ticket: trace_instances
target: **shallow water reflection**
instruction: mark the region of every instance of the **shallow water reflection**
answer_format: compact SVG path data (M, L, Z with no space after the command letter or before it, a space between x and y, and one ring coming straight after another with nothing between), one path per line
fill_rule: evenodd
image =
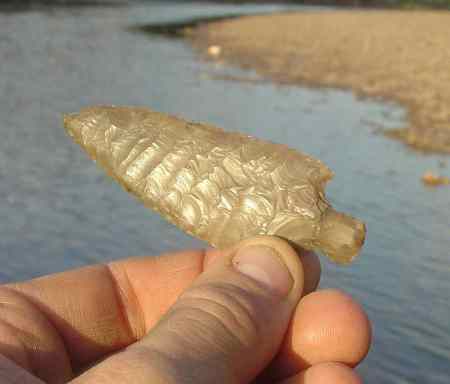
M336 286L349 291L363 303L374 323L374 347L360 371L367 383L448 383L450 375L450 302L447 297L450 290L450 194L448 188L428 189L421 184L420 177L425 170L437 168L440 161L449 162L445 157L429 155L423 158L400 144L373 133L370 121L394 126L402 124L403 111L395 106L356 100L350 93L216 80L223 75L244 76L248 74L199 61L188 45L182 41L128 32L128 26L240 12L241 7L161 2L122 8L62 9L54 11L34 11L0 15L0 215L0 239L1 281L23 279L72 267L137 254L149 254L201 245L145 209L106 177L66 136L62 128L61 114L92 104L137 104L242 131L270 140L286 143L322 158L338 175L328 188L328 196L337 208L364 219L368 225L368 241L360 260L348 268L339 268L325 261L322 286ZM248 12L278 9L273 6L265 8L245 7Z

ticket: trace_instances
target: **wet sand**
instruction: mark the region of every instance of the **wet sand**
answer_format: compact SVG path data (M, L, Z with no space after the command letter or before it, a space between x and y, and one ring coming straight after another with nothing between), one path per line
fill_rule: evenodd
M192 34L193 44L208 57L208 47L216 45L221 47L219 55L209 55L216 60L222 60L256 71L264 76L281 83L351 89L359 96L380 98L399 103L408 110L408 121L404 129L386 132L391 137L397 138L416 148L427 151L450 153L450 12L442 11L345 11L309 12L246 17L212 23L195 29Z

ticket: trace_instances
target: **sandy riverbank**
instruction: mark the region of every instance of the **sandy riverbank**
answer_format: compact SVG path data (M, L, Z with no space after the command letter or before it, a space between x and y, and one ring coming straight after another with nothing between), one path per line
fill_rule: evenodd
M198 28L192 33L194 45L206 53L209 46L216 45L222 47L216 60L223 60L248 68L254 69L261 74L278 82L351 89L359 95L385 99L397 102L408 109L408 122L406 128L389 134L403 140L410 145L423 150L450 153L450 11L348 11L310 12L246 17L213 23Z

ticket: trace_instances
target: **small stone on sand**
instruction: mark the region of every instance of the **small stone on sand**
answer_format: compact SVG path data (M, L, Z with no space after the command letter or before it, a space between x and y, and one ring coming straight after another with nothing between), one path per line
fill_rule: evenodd
M422 182L426 185L431 186L450 185L450 178L444 176L440 176L435 174L431 171L427 171L423 174L422 178Z
M217 57L221 54L222 48L220 46L216 45L212 45L210 46L209 46L207 51L209 56Z

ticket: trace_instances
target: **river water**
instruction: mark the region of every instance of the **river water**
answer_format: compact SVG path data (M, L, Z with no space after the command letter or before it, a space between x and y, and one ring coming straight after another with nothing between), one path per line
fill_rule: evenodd
M137 104L203 121L290 145L321 158L337 173L328 190L329 198L337 208L364 219L368 226L368 240L360 259L348 268L339 268L323 259L322 287L339 287L349 292L363 304L374 324L374 344L369 356L358 369L366 383L417 383L450 384L450 193L448 188L429 189L421 184L420 175L429 169L449 174L450 158L443 156L418 154L374 132L374 125L398 127L404 122L404 111L396 105L356 99L349 92L306 89L262 83L220 80L223 75L255 76L249 73L201 61L185 41L129 31L132 26L235 13L285 10L288 6L232 6L150 1L121 7L45 8L0 13L0 282L24 279L91 263L115 259L129 255L154 254L203 244L183 234L143 207L104 175L64 133L61 115L91 104Z

